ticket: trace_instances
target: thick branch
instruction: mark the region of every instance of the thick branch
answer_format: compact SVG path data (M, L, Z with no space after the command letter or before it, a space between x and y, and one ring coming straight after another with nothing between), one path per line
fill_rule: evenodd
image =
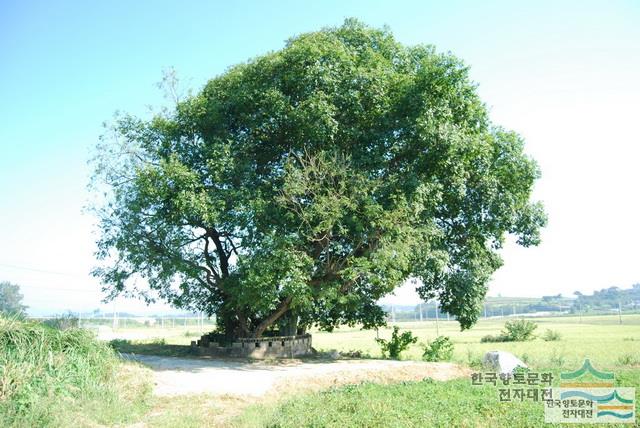
M204 253L205 261L208 267L216 278L217 279L219 279L219 275L217 271L214 266L214 261L211 256L209 252L209 241L208 236L205 236L205 242Z
M273 313L272 313L258 325L254 331L252 336L257 338L261 336L263 332L283 315L288 310L292 300L291 295L282 301Z
M177 256L168 251L160 244L156 242L149 237L146 240L153 251L175 261L175 262L182 263L195 269L202 271L206 274L207 280L203 280L200 276L196 275L194 279L195 279L208 290L214 292L216 287L220 290L224 291L224 290L216 274L215 281L212 277L212 271L208 268L200 265L194 262Z
M220 239L219 233L213 228L207 228L207 235L213 240L219 260L221 275L224 278L229 276L229 263L228 261L231 253L227 253Z

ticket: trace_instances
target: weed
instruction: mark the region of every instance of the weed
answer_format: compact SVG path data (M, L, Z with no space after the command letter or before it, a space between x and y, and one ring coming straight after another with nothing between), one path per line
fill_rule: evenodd
M545 341L558 341L561 339L561 335L557 330L547 329L541 338Z

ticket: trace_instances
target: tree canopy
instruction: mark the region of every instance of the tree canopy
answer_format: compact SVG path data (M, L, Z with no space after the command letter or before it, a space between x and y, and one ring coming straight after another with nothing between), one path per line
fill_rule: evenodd
M165 300L176 306L216 314L220 331L232 337L259 336L278 326L281 332L293 332L315 325L329 330L341 324L361 324L366 328L382 325L386 317L375 302L411 277L420 280L417 290L424 299L438 297L443 310L456 316L463 328L469 328L477 319L490 276L502 263L498 252L509 233L523 246L536 245L546 218L540 204L529 202L533 184L540 174L536 163L523 153L523 140L516 134L493 125L463 62L450 54L439 53L431 46L402 46L389 31L370 28L355 20L348 20L341 26L293 37L284 48L237 65L209 81L202 90L148 120L119 115L98 146L95 178L106 185L106 201L97 211L100 218L99 258L104 263L94 271L112 297L121 293ZM148 284L155 296L137 284Z

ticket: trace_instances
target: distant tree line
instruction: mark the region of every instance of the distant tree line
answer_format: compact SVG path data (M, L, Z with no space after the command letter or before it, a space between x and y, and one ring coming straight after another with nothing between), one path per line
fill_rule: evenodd
M621 310L626 311L640 310L640 283L634 285L629 289L622 289L618 287L611 287L596 291L591 295L585 295L578 291L574 292L575 297L564 297L560 294L543 296L538 298L489 297L485 299L480 316L492 317L545 312L570 313L605 312ZM456 319L442 310L433 300L417 305L383 305L383 309L387 314L389 320L402 321L410 321L440 318L441 319Z
M613 287L605 288L595 292L591 295L585 295L578 291L573 294L577 297L572 307L572 312L581 311L592 311L615 310L619 308L623 310L635 310L640 309L640 283L636 283L629 289L622 289L618 287Z

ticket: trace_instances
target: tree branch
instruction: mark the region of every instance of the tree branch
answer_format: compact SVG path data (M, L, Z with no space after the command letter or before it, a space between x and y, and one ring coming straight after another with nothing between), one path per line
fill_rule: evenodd
M252 335L254 338L260 337L265 330L276 321L288 310L293 298L289 296L282 301L278 306L274 312L273 312L257 326Z
M228 260L230 256L230 254L226 252L222 243L219 235L215 228L206 228L207 235L213 240L219 260L221 275L224 278L229 276L229 264Z
M220 277L217 271L213 265L214 262L209 252L209 240L208 236L205 236L205 244L204 253L205 261L207 265L213 274L216 278L217 279L221 278Z

